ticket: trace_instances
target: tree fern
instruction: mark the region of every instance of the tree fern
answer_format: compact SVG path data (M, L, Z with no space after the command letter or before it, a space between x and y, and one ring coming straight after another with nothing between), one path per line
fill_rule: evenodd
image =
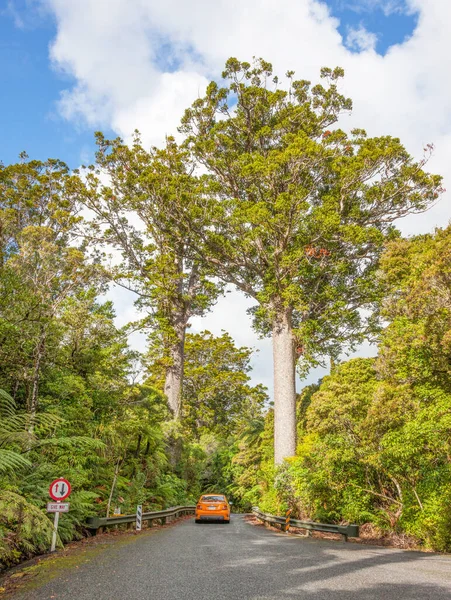
M52 437L38 441L33 447L36 448L47 446L55 446L70 449L76 447L83 447L87 449L98 449L103 447L106 445L100 440L84 436L73 436L69 437Z
M0 416L2 420L7 419L14 416L16 411L16 405L14 399L4 390L0 389Z
M10 450L0 449L0 474L4 474L8 472L12 472L30 467L31 467L31 462L23 456L17 452Z
M96 449L102 447L103 443L99 440L85 436L61 437L50 437L39 440L35 437L37 433L43 434L53 431L55 426L62 423L62 419L58 416L46 413L38 414L33 418L34 434L29 434L30 415L18 413L14 399L5 391L0 389L0 435L0 474L22 470L31 466L31 463L20 450L27 447L27 451L44 446L55 446L70 449L76 447L83 447L89 449Z
M32 464L16 450L3 448L2 446L10 445L14 442L18 442L22 432L19 428L20 424L17 420L15 400L7 393L0 388L0 415L2 418L0 422L0 473L3 474L26 468Z
M52 524L46 515L36 506L28 501L22 496L10 491L2 491L0 495L0 567L10 567L24 557L48 550L50 544L52 532ZM10 531L20 531L20 535L5 535Z

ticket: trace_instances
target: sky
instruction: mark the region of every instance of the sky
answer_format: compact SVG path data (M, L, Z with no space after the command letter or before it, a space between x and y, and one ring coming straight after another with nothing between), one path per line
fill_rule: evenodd
M342 128L364 127L370 135L397 135L416 158L422 158L424 145L432 142L436 148L427 168L443 175L450 188L451 122L451 0L147 0L0 0L0 71L3 76L0 97L0 162L13 163L23 149L33 158L58 157L74 168L94 160L93 132L100 129L107 135L129 138L136 127L141 131L145 144L161 144L166 134L173 134L184 109L203 92L210 79L218 80L228 56L250 61L254 55L269 60L280 75L292 68L300 78L317 81L321 66L342 66L347 73L341 89L354 100L353 114L342 121ZM257 340L246 312L250 302L232 290L206 318L193 320L192 331L207 329L219 334L222 328L229 331L239 345L255 346L253 381L272 387L272 357L270 340ZM451 196L447 192L436 206L426 214L405 219L397 225L406 235L432 231L434 227L447 225L451 216ZM120 326L136 317L131 294L113 288L108 295L114 300ZM312 372L307 381L314 381L326 371L319 369ZM365 344L357 354L370 355L375 350ZM142 349L144 340L136 335L132 343Z

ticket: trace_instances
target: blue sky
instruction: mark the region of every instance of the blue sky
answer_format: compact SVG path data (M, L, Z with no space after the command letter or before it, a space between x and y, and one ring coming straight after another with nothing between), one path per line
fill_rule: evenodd
M3 0L5 7L0 14L0 67L2 75L4 93L0 96L0 160L5 163L14 162L21 151L25 150L34 158L59 157L74 168L93 156L93 131L80 121L68 122L58 113L57 102L63 90L71 88L74 83L71 77L51 65L49 58L49 45L56 35L56 23L51 14L40 10L25 0ZM339 32L345 39L350 28L357 28L363 25L367 30L376 34L378 39L376 50L383 55L391 45L401 42L414 31L417 16L398 12L386 15L381 7L368 8L367 1L327 0L332 14L340 20ZM159 52L164 52L164 45Z
M376 34L378 39L376 49L379 54L384 55L391 46L401 43L412 34L417 24L418 16L415 12L410 14L403 2L398 3L398 8L387 14L387 9L384 10L382 3L377 3L355 0L328 0L327 3L331 9L333 15L340 19L339 31L345 40L350 27L357 28L362 25L370 32Z
M4 92L0 100L0 159L5 163L14 162L21 150L26 150L29 155L34 158L59 157L71 162L79 160L80 149L90 141L90 132L79 130L58 116L55 105L61 91L71 83L67 78L55 72L50 68L48 52L49 43L55 32L54 24L50 17L41 19L36 25L26 24L17 26L11 13L7 12L0 17L0 67L2 75Z
M19 153L25 150L31 158L45 159L49 157L62 159L75 169L86 156L92 158L93 150L93 131L80 123L69 122L59 115L57 108L57 102L62 91L73 85L73 79L62 71L52 68L49 58L49 45L56 33L56 25L50 14L30 8L24 0L16 0L0 12L0 68L3 92L0 96L0 160L5 164L16 161Z

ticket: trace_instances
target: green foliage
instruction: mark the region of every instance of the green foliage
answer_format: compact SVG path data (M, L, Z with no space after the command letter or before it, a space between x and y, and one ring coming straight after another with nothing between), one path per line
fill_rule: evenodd
M185 343L185 364L183 421L190 433L198 438L205 432L215 433L222 437L226 437L240 430L243 424L259 416L267 396L263 386L250 387L249 382L250 361L252 350L246 347L236 348L230 335L225 332L217 338L207 331L197 334L188 334Z
M388 324L380 337L378 357L366 359L353 359L339 365L317 386L310 386L300 393L298 414L300 438L296 456L274 475L274 489L263 495L261 504L274 509L292 506L299 516L321 521L371 523L387 533L395 531L413 536L426 546L441 551L449 550L451 538L450 500L451 478L451 398L448 344L451 305L450 266L451 228L430 235L391 242L382 258L380 278L385 290L383 312Z
M16 471L23 469L27 467L31 467L31 463L27 459L16 452L9 450L4 449L0 449L0 473L3 474Z
M1 567L5 567L33 554L49 550L51 524L45 511L50 481L63 475L72 482L71 511L60 518L60 539L65 542L83 535L86 516L94 514L105 515L108 506L133 512L139 502L149 509L185 502L190 494L186 481L179 477L169 459L168 445L162 422L169 417L164 397L152 387L133 383L140 366L138 353L129 351L126 332L115 327L112 303L98 300L105 290L102 273L94 262L90 262L79 229L78 202L80 183L59 161L25 161L19 164L0 168L1 222L0 251L0 437L1 543ZM199 473L190 486L198 486Z
M53 526L46 515L35 505L18 494L8 491L1 491L0 496L0 566L11 566L17 563L24 557L28 557L49 550Z

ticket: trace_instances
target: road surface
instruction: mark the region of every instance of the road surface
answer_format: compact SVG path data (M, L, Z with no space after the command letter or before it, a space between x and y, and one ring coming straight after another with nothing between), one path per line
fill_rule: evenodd
M242 516L234 515L230 525L208 523L196 525L192 519L178 525L135 537L132 542L109 547L87 562L71 570L65 570L56 578L39 588L16 596L20 600L165 600L279 600L288 599L317 600L451 600L451 556L408 552L356 544L286 536L246 523Z

